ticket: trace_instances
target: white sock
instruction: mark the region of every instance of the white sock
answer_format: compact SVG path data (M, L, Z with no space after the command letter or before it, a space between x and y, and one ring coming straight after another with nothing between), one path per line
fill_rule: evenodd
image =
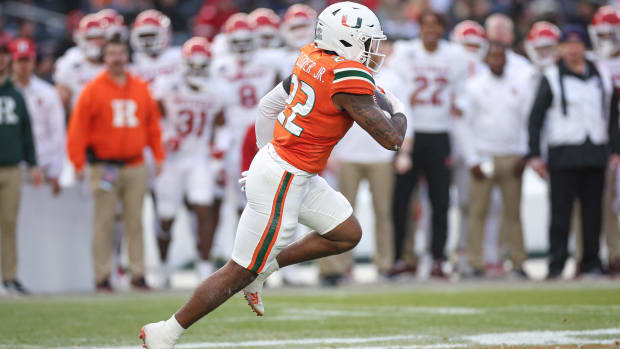
M268 265L263 271L260 275L264 275L265 279L267 277L276 271L280 269L277 259L274 259L273 262Z
M165 330L168 334L168 335L176 340L184 333L186 329L183 328L178 322L175 317L175 315L174 314L171 318L166 321L165 320L164 326Z

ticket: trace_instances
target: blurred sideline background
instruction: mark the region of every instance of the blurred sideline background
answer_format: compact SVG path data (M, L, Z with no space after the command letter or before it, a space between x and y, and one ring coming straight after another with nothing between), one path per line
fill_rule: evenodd
M172 45L180 45L192 35L201 35L213 38L228 17L238 11L249 12L258 7L271 8L280 14L296 1L248 1L172 0L64 1L43 0L39 1L5 1L0 4L0 40L10 37L27 37L36 41L38 49L36 73L42 78L51 82L55 60L73 45L72 33L82 15L104 8L113 8L123 15L126 23L130 23L137 14L147 8L156 8L170 17L173 30ZM34 292L68 292L92 290L91 228L92 208L89 191L84 181L64 190L57 200L37 201L31 187L25 186L18 225L19 275ZM605 4L619 5L614 1L530 0L374 0L362 2L377 12L389 39L404 39L416 37L418 33L417 15L429 7L448 16L451 26L465 19L472 19L482 23L489 13L500 12L508 14L515 22L516 39L515 50L522 53L522 39L535 20L547 19L557 23L581 23L586 27L596 8ZM533 255L544 253L547 249L548 206L546 184L528 169L525 174L522 212L527 252ZM363 240L353 253L359 261L368 261L373 254L374 242L372 206L367 184L363 182L358 197L357 213L364 229ZM170 260L171 265L180 267L192 262L197 256L187 214L183 213L175 224ZM227 201L223 221L216 235L213 256L224 261L230 255L236 224L234 203ZM153 202L148 198L145 202L144 229L145 257L148 270L157 267L158 260L152 222ZM416 251L420 254L426 251L427 218L425 214L416 236ZM459 218L455 208L450 214L448 249L452 250L456 244L455 235ZM331 2L316 0L305 2L319 11ZM191 287L192 278L177 281L179 285ZM429 210L428 199L423 195L424 212ZM229 183L229 191L237 183Z

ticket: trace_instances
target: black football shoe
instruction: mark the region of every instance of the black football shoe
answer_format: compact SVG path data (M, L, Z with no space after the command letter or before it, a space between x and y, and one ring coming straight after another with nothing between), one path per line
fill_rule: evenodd
M114 292L114 290L111 285L109 279L104 279L96 284L96 291L102 293L110 293Z
M31 293L17 280L9 280L3 282L4 287L8 292L9 294L18 295L28 295Z

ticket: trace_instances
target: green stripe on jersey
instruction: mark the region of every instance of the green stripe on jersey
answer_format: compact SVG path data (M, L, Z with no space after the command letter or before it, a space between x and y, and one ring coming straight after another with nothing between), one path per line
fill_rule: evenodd
M339 80L351 77L358 78L363 78L367 80L372 84L375 85L375 84L374 80L370 74L364 71L360 70L356 70L350 69L352 70L341 70L335 73L334 79L333 82L338 82L338 79Z

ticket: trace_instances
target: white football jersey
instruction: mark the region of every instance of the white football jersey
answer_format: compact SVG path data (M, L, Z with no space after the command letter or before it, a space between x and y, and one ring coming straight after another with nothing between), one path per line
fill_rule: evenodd
M104 68L103 64L94 64L86 58L81 49L76 46L66 51L64 55L57 60L53 79L56 84L68 87L71 92L71 105L73 106L85 85L98 75Z
M424 48L421 39L408 40L395 43L393 53L388 62L390 68L400 76L403 90L407 91L407 98L403 101L409 109L408 114L413 122L413 127L416 132L426 132L433 133L450 131L452 127L451 107L455 104L456 98L461 94L467 75L466 61L462 59L462 51L454 44L441 40L436 52L429 52Z
M222 110L221 98L219 94L219 84L213 80L206 86L210 87L200 90L192 90L185 81L181 73L170 75L163 75L157 78L152 87L154 98L163 104L165 115L162 116L162 129L164 144L173 139L178 142L178 151L169 151L167 158L198 156L206 158L213 129L214 120L218 112Z
M620 90L620 57L613 57L611 58L597 61L597 64L605 68L609 73L611 77L613 85L615 89Z
M165 49L163 53L156 57L151 56L141 52L134 52L132 59L133 61L130 67L130 71L148 83L151 88L154 82L157 77L165 75L173 75L179 71L182 63L181 47L171 47L166 49Z
M213 75L219 79L223 84L217 87L221 97L226 99L225 112L227 126L231 129L234 139L240 142L248 127L255 121L258 111L258 104L261 98L265 95L275 86L278 72L269 55L261 55L259 50L248 62L242 63L230 55L225 55L215 59L211 67Z
M279 50L280 59L278 64L279 76L281 80L283 80L290 76L296 61L300 54L300 49L293 50L295 49L290 49L285 47Z

